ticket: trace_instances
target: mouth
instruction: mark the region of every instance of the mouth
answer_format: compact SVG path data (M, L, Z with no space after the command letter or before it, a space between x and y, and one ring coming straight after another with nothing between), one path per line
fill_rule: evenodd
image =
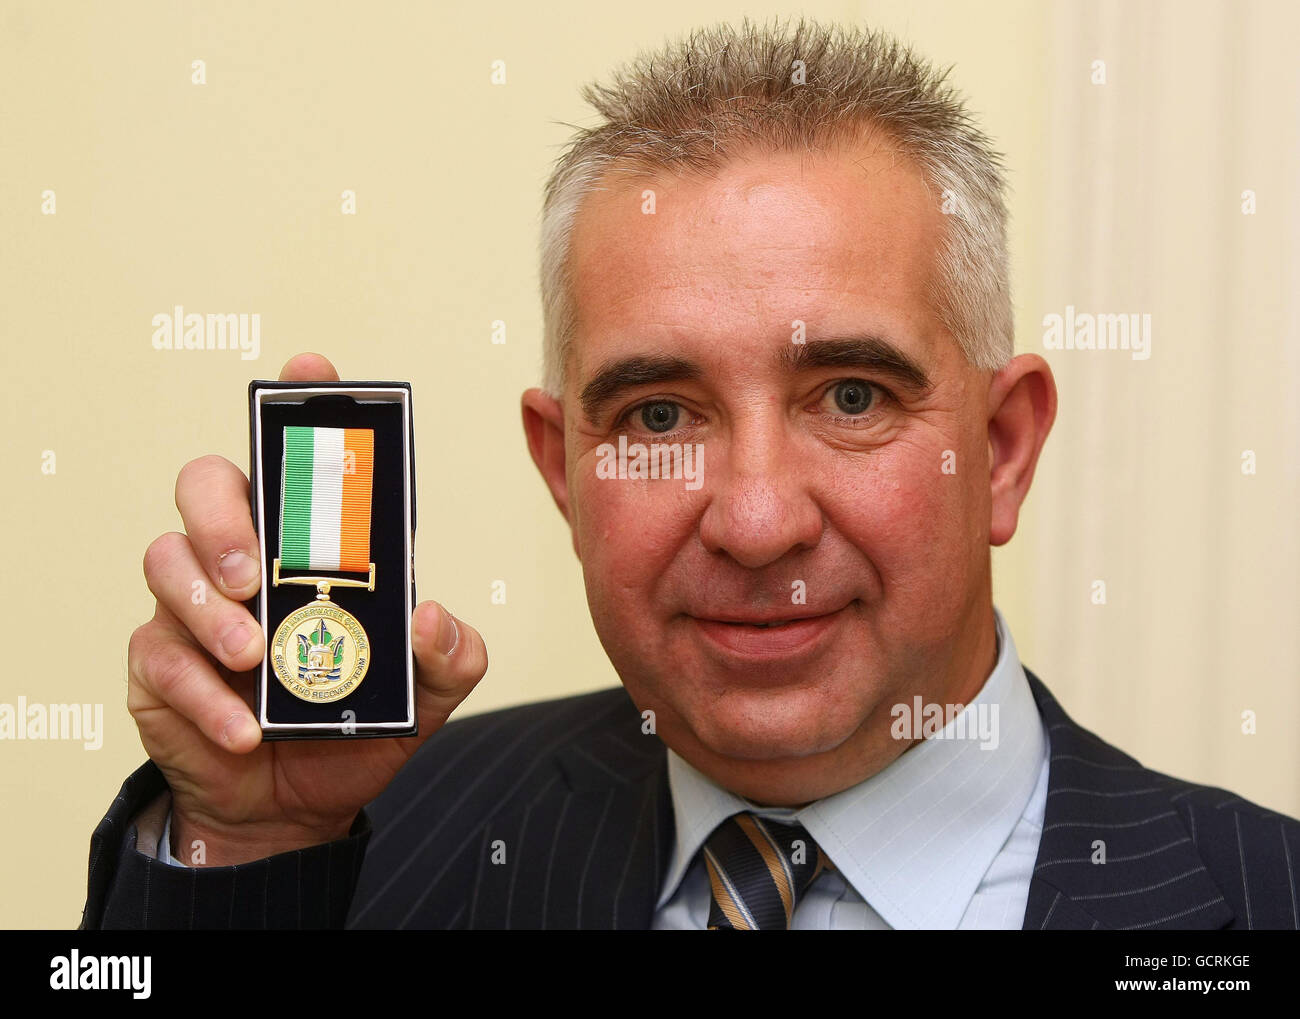
M688 617L710 647L732 661L793 663L816 652L826 636L839 622L846 608L822 614L781 618L761 617Z

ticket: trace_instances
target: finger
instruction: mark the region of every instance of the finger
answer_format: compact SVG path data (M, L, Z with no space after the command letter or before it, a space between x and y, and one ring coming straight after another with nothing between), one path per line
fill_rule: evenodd
M178 474L175 501L194 552L204 571L227 597L237 601L247 600L259 589L261 577L257 537L252 523L247 478L233 463L220 456L208 455L187 463Z
M481 636L472 626L456 618L437 602L427 601L417 606L412 619L412 641L422 706L443 719L470 693L487 670L488 658L485 644Z
M212 586L187 536L176 532L163 535L150 544L145 554L145 575L149 588L158 600L207 651L233 671L240 672L252 669L261 661L265 648L261 627L243 605L226 597Z
M339 381L339 377L332 363L322 355L308 352L296 355L287 361L281 371L278 381L287 382L312 382L316 381L333 382Z
M240 672L234 672L227 669L219 670L221 677L235 692L256 718L256 700L257 668L258 662L253 669ZM155 602L154 621L162 624L194 645L198 646L193 636L179 619L162 602Z
M260 744L260 729L251 711L235 691L227 684L201 650L179 632L156 618L133 631L128 650L128 669L132 690L127 702L133 716L139 718L151 708L166 706L193 724L214 744L231 752L246 753Z

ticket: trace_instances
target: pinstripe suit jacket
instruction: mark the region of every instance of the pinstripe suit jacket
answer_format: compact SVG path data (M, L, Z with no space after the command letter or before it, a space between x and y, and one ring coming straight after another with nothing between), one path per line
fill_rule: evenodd
M427 741L381 796L362 812L347 839L233 867L180 870L138 853L132 817L166 787L151 761L132 774L92 837L83 929L254 927L648 929L675 834L664 747L657 737L642 734L640 714L621 688L513 708L453 722ZM1298 928L1297 867L1300 863L1300 823L1223 790L1189 783L1150 770L1070 720L1043 684L1030 673L1029 682L1050 734L1052 752L1044 827L1024 920L1025 929L1149 929ZM1098 841L1105 845L1105 863L1093 863Z

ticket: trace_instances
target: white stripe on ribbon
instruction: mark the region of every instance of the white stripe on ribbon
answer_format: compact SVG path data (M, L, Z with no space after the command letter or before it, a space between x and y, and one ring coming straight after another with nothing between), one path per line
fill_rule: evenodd
M340 538L344 455L344 428L316 427L314 435L311 524L310 531L310 549L313 568L338 571L340 562Z

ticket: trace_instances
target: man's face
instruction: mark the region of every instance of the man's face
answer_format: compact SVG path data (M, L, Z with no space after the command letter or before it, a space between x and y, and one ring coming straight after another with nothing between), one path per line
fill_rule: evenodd
M572 245L577 323L563 403L570 521L597 633L637 706L655 709L658 735L696 766L732 778L732 788L772 788L770 774L855 769L870 775L904 748L879 746L892 706L918 695L942 703L977 692L993 661L970 659L993 646L988 567L989 519L988 376L972 370L938 320L929 292L946 220L914 165L883 146L816 155L757 153L735 159L711 179L667 175L616 180L587 199L576 222ZM628 444L675 443L702 447L702 486L679 479L634 480L600 477L597 469L623 435Z

